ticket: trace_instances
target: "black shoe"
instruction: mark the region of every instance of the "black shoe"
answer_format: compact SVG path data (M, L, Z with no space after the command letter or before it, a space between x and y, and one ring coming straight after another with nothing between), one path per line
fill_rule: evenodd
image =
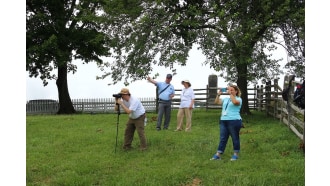
M162 129L160 128L156 128L157 131L160 131Z
M163 130L168 130L168 128L163 128Z

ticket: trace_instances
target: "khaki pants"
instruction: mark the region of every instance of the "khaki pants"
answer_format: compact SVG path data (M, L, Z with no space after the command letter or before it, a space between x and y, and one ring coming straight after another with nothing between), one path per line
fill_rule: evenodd
M140 148L141 150L145 150L147 148L146 137L145 138L144 124L145 114L136 119L132 119L130 118L127 123L126 126L124 137L124 144L123 148L125 149L129 149L133 147L131 145L133 140L135 130L137 131L140 141Z
M177 130L182 130L182 125L184 116L185 116L186 124L186 126L185 131L189 131L191 130L191 126L192 110L194 109L184 108L179 108L177 115Z

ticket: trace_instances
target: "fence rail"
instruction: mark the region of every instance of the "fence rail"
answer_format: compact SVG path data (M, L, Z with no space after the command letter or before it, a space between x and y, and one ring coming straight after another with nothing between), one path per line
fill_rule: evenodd
M87 99L72 99L72 103L74 108L76 112L87 113L113 113L117 112L114 109L115 103L115 99L113 98L91 98ZM31 100L26 103L26 114L56 114L59 108L59 104L58 100ZM141 101L143 105L147 112L151 112L156 110L156 99L154 98L140 98Z
M268 115L278 119L285 124L304 142L305 138L305 112L294 105L292 99L287 102L283 101L281 92L283 91L278 85L276 78L273 85L269 80L264 87L264 85L248 88L248 101L250 109L255 109L259 111L263 111ZM74 107L77 112L88 113L115 113L114 107L115 105L115 98L97 98L95 99L73 99L72 102ZM214 104L214 100L216 96L219 87L207 87L204 89L194 89L195 95L195 108L215 109L213 108L220 109L221 105ZM59 104L57 100L31 100L26 103L26 114L56 114L59 108ZM147 112L158 112L158 106L157 97L153 98L139 98L144 106ZM172 101L172 109L178 109L180 102L180 95L182 90L178 89ZM283 87L284 90L288 85L289 80L293 76L286 76ZM293 90L290 90L290 98L293 98L294 86L291 86Z
M297 107L293 102L293 97L295 84L294 81L289 92L289 100L285 102L282 98L282 89L278 85L275 79L273 86L270 81L266 83L265 87L261 86L262 87L257 87L257 91L258 99L259 103L258 110L267 112L266 114L280 120L283 123L288 126L288 128L294 132L302 141L303 146L305 143L305 111ZM283 91L289 84L289 80L293 76L285 76L284 80Z
M77 112L88 113L114 113L115 99L113 98L91 98L87 99L72 99L73 107ZM198 108L212 109L217 108L221 108L222 105L214 104L214 100L217 93L218 87L207 87L204 89L194 89L195 97L195 107ZM58 100L31 100L26 103L26 114L55 114L59 108L59 104ZM157 112L158 108L158 97L149 97L147 98L139 98L145 108L147 112ZM256 109L257 106L255 97L256 88L248 88L248 95L252 96L249 100L249 109ZM182 89L176 89L175 91L176 93L172 100L172 109L178 109L180 104L180 96ZM222 95L228 95L226 92Z

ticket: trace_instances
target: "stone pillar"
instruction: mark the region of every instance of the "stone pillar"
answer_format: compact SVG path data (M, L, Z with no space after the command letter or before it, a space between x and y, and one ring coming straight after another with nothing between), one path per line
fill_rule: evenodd
M218 81L217 75L212 74L214 75L209 75L208 79L208 83L206 93L206 110L208 109L209 105L215 104L214 103L214 101L217 94L218 84L217 79Z
M214 75L209 75L208 80L208 95L209 97L207 98L215 98L217 94L218 84L218 79L217 75L216 75L212 74Z

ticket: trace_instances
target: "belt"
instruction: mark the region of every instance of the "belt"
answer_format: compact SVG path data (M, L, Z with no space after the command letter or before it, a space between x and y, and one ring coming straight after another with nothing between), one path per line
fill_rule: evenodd
M169 102L172 100L168 100L158 99L158 101Z

